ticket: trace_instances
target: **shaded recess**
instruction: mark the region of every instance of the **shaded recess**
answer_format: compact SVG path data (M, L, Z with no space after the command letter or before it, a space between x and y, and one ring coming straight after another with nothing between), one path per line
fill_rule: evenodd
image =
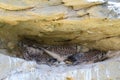
M118 19L118 15L115 10L109 9L110 4L107 2L103 0L102 2L91 2L84 0L79 1L79 0L74 1L73 3L68 0L58 0L60 1L54 0L44 0L46 1L38 0L28 0L16 1L18 0L13 1L9 0L9 4L8 5L8 0L2 0L0 3L0 14L0 36L1 48L5 48L12 52L16 50L16 53L18 47L17 45L23 37L32 39L40 44L45 45L52 45L56 46L61 45L59 46L68 45L77 45L84 46L90 49L101 50L99 51L119 50L120 48L120 26L119 28L120 20ZM77 52L72 52L75 53Z

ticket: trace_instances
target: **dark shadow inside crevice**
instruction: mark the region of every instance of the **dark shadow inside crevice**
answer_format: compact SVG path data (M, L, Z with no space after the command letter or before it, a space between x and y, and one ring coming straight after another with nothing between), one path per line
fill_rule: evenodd
M21 54L22 54L22 58L29 61L35 61L39 64L56 65L60 65L62 62L62 64L71 65L79 65L84 63L86 64L99 62L104 61L107 59L108 59L107 52L93 49L88 50L90 51L85 52L81 52L81 46L79 45L74 44L73 46L73 44L63 45L51 45L41 44L37 41L33 39L29 38L24 38L26 37L22 38L21 38L18 43L18 49Z

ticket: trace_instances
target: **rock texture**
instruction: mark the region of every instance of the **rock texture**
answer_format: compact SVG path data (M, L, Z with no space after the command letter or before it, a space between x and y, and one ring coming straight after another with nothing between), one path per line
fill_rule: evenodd
M94 1L80 0L73 1L69 0L48 0L50 1L44 0L24 0L20 1L16 0L12 1L13 0L1 0L0 3L0 39L2 48L6 48L13 49L17 46L15 46L19 39L25 37L34 39L38 41L43 44L59 45L66 44L75 44L82 45L86 46L90 48L94 48L107 51L110 50L119 50L120 48L120 28L119 23L120 25L119 14L119 6L117 6L117 7L110 3L112 1L107 2L103 0L98 1L98 0Z
M111 50L119 50L120 48L120 8L120 4L119 0L73 0L19 0L0 0L0 48L6 48L10 51L15 51L17 55L19 53L16 51L16 44L18 44L21 39L25 38L32 39L37 41L41 44L59 45L68 44L74 44L81 45L85 46L89 48L93 48L106 51ZM67 66L66 65L56 66L39 65L32 61L25 61L25 60L13 57L7 56L5 55L17 56L12 54L11 54L4 50L0 50L0 80L99 80L120 80L120 69L119 71L120 65L120 55L119 57L120 52L115 53L115 51L112 55L110 51L108 55L108 56L114 58L109 60L102 62L87 65Z
M26 61L18 58L6 56L2 54L0 54L0 80L49 80L47 79L52 80L98 80L96 79L105 80L120 80L120 69L119 71L120 63L120 56L117 56L117 57L110 60L103 62L101 62L94 64L87 65L69 66L70 67L63 65L55 67L57 66L38 65L33 61ZM119 53L120 55L120 52L118 52Z

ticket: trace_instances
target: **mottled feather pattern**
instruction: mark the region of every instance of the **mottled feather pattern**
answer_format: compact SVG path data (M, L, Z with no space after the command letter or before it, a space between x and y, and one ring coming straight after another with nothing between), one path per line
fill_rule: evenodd
M69 56L78 52L77 51L76 45L68 45L70 46L66 45L61 45L63 46L57 45L59 46L51 46L47 48L46 49L50 51L54 52L60 55L61 56Z
M89 52L81 53L80 52L79 50L78 52L77 45L53 45L55 46L51 45L40 45L40 44L36 42L31 40L28 40L24 39L26 40L21 40L19 43L20 50L23 55L24 59L29 60L33 60L39 63L47 63L49 64L51 62L55 62L56 60L56 59L45 53L42 48L46 49L47 50L55 53L63 57L67 57L68 58L64 61L69 61L73 63L71 64L80 64L84 62L96 62L101 61L105 59L106 59L106 53L102 51L96 50L90 50Z
M23 55L23 58L27 60L35 60L36 62L43 63L47 63L49 61L54 60L53 57L50 56L44 52L41 48L41 47L46 49L52 52L54 52L58 54L63 57L67 57L73 54L77 53L76 46L77 45L54 45L56 46L48 45L41 45L36 42L32 40L28 40L24 39L25 40L21 40L19 43L20 50Z

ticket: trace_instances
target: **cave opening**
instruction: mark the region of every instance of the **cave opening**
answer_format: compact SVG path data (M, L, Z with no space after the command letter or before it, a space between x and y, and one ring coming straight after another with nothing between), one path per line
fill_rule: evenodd
M22 56L21 58L22 58L28 61L34 61L38 63L39 64L46 64L51 66L58 65L65 65L72 66L76 65L85 64L95 63L107 60L108 58L107 52L106 51L102 51L94 49L83 48L81 45L71 44L55 45L41 44L37 41L34 39L23 37L25 38L21 38L18 42L17 46L19 51Z

